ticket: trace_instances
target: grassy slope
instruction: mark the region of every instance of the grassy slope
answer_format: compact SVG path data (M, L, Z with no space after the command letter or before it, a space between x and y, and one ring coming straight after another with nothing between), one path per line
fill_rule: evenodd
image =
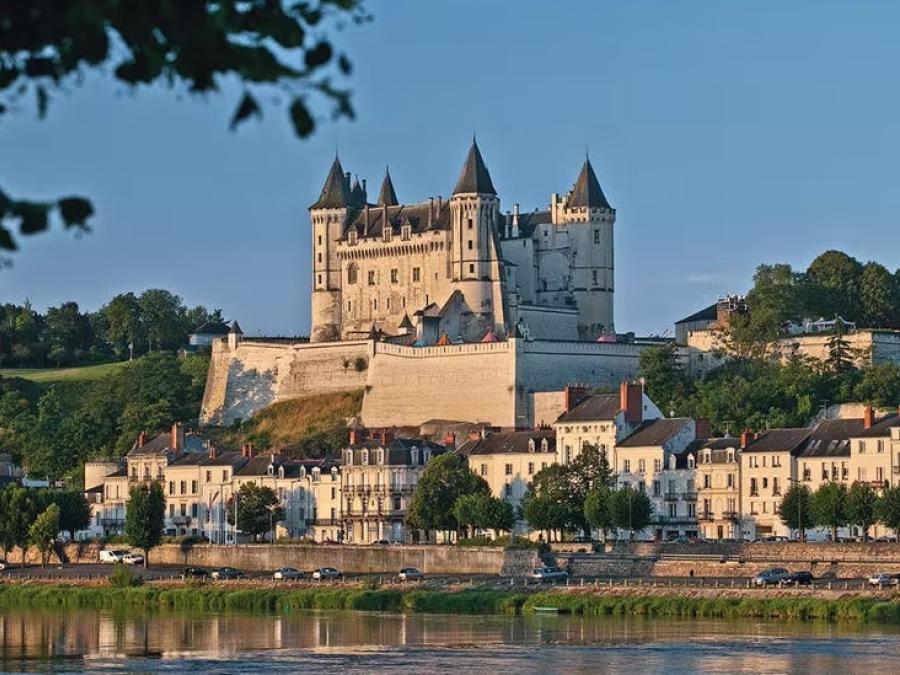
M93 381L104 378L124 366L127 362L110 363L70 368L27 369L14 368L0 369L0 377L19 378L42 384L58 382Z
M311 435L328 431L338 426L344 427L347 419L359 414L362 405L363 389L350 392L344 392L315 395L279 402L267 407L258 413L244 425L243 434L250 436L264 436L269 439L273 447L292 447ZM230 429L204 430L223 447L239 446L241 434Z

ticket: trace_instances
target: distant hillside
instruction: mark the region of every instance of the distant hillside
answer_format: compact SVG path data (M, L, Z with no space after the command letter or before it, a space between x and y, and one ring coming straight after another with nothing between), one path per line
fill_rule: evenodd
M362 405L363 389L354 391L314 395L280 402L270 405L238 427L204 429L204 434L224 449L236 449L246 442L252 442L259 452L280 450L293 457L306 458L316 458L324 456L327 452L338 449L347 439L346 423L348 419L359 415Z

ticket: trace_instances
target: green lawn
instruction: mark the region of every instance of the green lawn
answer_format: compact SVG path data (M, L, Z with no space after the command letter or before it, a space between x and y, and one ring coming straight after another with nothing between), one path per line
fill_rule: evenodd
M48 368L42 369L10 368L0 369L0 377L17 377L40 383L83 381L91 381L103 378L124 366L128 362L116 362L89 366L69 368Z

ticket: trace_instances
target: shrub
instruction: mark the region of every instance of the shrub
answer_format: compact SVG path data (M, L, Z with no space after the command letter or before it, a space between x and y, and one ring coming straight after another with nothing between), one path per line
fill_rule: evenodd
M110 585L117 588L125 588L143 586L144 580L141 575L134 572L128 567L121 563L116 563L113 571L109 578Z

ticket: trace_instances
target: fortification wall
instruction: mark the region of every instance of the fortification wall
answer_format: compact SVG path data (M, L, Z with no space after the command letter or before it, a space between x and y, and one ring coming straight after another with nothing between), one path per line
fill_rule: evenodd
M361 415L363 423L370 426L417 424L435 418L468 421L485 421L502 426L513 426L515 422L516 400L515 384L516 372L515 340L506 342L469 344L415 348L381 343L375 344L375 357L369 372Z
M640 353L644 347L638 344L621 343L563 342L537 340L532 342L522 342L517 361L518 383L527 393L560 390L570 383L579 382L597 386L617 387L622 380L636 378L638 374Z
M276 402L307 395L359 389L365 385L372 360L372 343L364 341L286 345L282 343L258 341L243 341L234 349L230 349L225 341L217 341L213 347L207 383L201 410L201 424L227 425L238 419L246 419L265 407Z

